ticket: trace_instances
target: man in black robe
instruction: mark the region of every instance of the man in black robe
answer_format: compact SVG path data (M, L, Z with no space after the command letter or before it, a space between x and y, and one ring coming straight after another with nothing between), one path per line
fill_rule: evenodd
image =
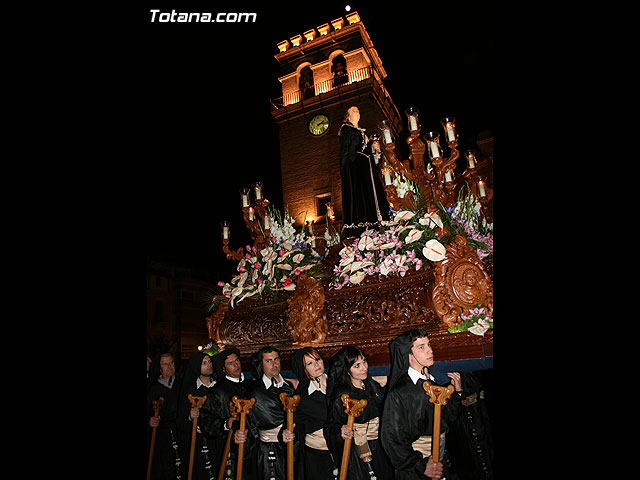
M213 367L210 355L203 352L198 352L190 357L183 381L178 408L178 415L177 422L181 437L182 452L183 478L187 479L188 473L192 432L194 419L199 417L199 409L191 406L188 395L200 397L209 395L210 388L216 383L213 378ZM213 451L214 446L210 440L208 441L202 433L199 426L197 426L193 462L192 480L216 480L217 472L215 467L222 452Z
M171 354L167 353L162 355L151 364L149 371L150 382L147 391L147 422L149 429L149 440L151 436L152 427L156 427L156 434L154 448L154 457L152 461L151 480L173 480L180 478L182 457L179 450L178 435L176 421L181 380L176 377L174 358ZM159 414L155 418L152 406L152 401L158 401L160 397L164 398Z
M427 370L434 363L432 350L425 329L413 329L400 335L390 342L391 369L387 385L388 389L383 412L380 438L393 466L396 470L395 480L424 480L428 478L437 478L448 477L447 463L444 458L445 435L451 423L455 422L460 410L460 402L463 392L459 373L448 373L455 390L445 406L441 407L441 432L439 462L434 462L431 453L431 445L433 430L434 408L423 388L423 384L427 379L434 385L434 379Z
M211 388L200 413L198 425L204 435L214 443L216 452L223 452L229 431L233 428L237 429L239 424L233 425L236 416L230 416L228 404L235 395L239 398L246 399L246 391L254 381L246 379L242 370L240 359L240 351L236 348L232 347L223 350L213 357L213 361L218 380L215 387ZM226 464L223 480L235 480L237 460L237 445L231 441L229 454L227 460L221 457L215 460L216 476L221 462Z
M347 111L344 122L339 131L340 143L340 167L342 190L343 232L343 239L352 236L358 236L367 228L377 228L379 220L389 220L389 205L380 178L379 156L372 151L375 142L367 137L364 130L358 126L360 115L358 107L352 106Z
M294 395L294 386L281 376L280 351L273 346L264 346L250 358L257 372L256 381L252 384L247 393L247 398L255 398L256 401L246 418L247 428L244 432L238 431L233 435L236 443L245 442L245 448L246 464L254 459L257 470L257 479L263 480L286 480L286 443L294 440L294 470L296 469L295 460L299 447L299 443L292 431L286 430L286 413L278 395L283 392L290 396ZM244 478L252 478L245 474Z

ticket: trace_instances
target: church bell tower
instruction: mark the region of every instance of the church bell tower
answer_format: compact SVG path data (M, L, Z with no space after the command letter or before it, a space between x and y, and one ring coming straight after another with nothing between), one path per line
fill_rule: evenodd
M280 66L279 80L282 86L282 97L271 100L271 112L279 127L281 167L284 205L296 219L296 225L313 220L318 227L316 234L323 232L326 219L326 203L331 202L339 226L342 219L341 183L338 133L348 107L356 105L361 113L360 127L365 128L368 135L379 133L378 125L383 119L390 125L396 138L402 128L401 117L383 84L386 72L369 36L357 12L349 14L318 26L278 43L279 54L274 55Z

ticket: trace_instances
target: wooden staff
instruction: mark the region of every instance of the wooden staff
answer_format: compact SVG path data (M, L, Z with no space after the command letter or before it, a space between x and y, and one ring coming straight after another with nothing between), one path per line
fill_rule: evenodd
M193 462L195 447L196 439L196 435L198 416L193 421L189 462L188 480L191 480L192 476L193 468ZM192 394L188 394L188 398L191 404L191 407L200 409L204 403L207 397L206 395L201 397L193 396Z
M366 399L356 400L350 399L348 394L341 394L341 400L345 407L345 411L348 415L347 426L353 429L354 419L360 415L368 403ZM339 480L345 480L347 475L348 465L352 438L347 438L344 443L341 463Z
M232 438L233 430L234 429L230 428L228 434L226 442L224 449L220 467L218 475L217 480L222 480L226 466L227 461L230 449L231 440ZM237 417L237 411L233 402L228 402L229 412L231 417Z
M424 381L423 387L430 402L434 404L434 420L432 436L432 458L434 462L439 462L440 431L441 406L446 405L448 400L454 391L454 387L450 385L447 387L434 386L428 381Z
M287 412L287 429L293 433L293 415L300 400L300 395L294 395L289 397L284 392L279 395L280 400L283 405L283 410ZM293 480L294 455L293 448L293 442L287 442L287 480Z
M150 480L152 463L154 450L157 427L152 427L152 434L150 448L148 464L147 476L147 480ZM162 406L164 402L164 397L159 397L159 400L152 400L152 407L154 412L154 416L157 417Z
M255 403L255 398L249 399L251 400L241 399L233 395L232 400L236 407L237 412L240 414L240 421L239 430L244 431L245 429L246 415L251 409ZM240 443L238 446L238 454L236 474L236 480L241 480L242 478L243 461L244 443Z

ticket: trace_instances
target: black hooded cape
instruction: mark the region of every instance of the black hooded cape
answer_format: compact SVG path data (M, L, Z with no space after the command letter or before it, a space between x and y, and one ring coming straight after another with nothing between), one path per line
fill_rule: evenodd
M396 472L395 480L424 480L428 478L424 474L427 462L430 457L425 457L419 452L413 449L411 444L421 436L432 435L433 429L434 407L422 386L425 380L419 379L415 385L408 373L409 364L408 357L412 344L408 331L390 342L389 347L391 362L391 368L388 383L388 388L381 425L381 438L383 446ZM441 433L447 432L451 424L459 414L460 395L453 393L447 404L441 407ZM438 458L444 465L443 476L448 477L446 453Z

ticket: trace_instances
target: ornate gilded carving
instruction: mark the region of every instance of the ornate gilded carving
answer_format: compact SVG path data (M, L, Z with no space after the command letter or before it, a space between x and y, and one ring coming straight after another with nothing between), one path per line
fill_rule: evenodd
M318 280L303 273L298 276L296 291L287 301L289 306L287 310L288 317L287 326L291 332L294 344L301 345L323 342L328 332L326 323L325 302L325 295L323 286Z
M474 248L468 245L465 238L459 235L446 247L447 253L445 259L440 262L436 263L436 284L432 295L435 312L442 321L441 330L445 330L460 323L460 315L465 314L476 305L485 308L491 316L493 309L493 288L491 279L488 274L484 271L482 262L478 257Z

